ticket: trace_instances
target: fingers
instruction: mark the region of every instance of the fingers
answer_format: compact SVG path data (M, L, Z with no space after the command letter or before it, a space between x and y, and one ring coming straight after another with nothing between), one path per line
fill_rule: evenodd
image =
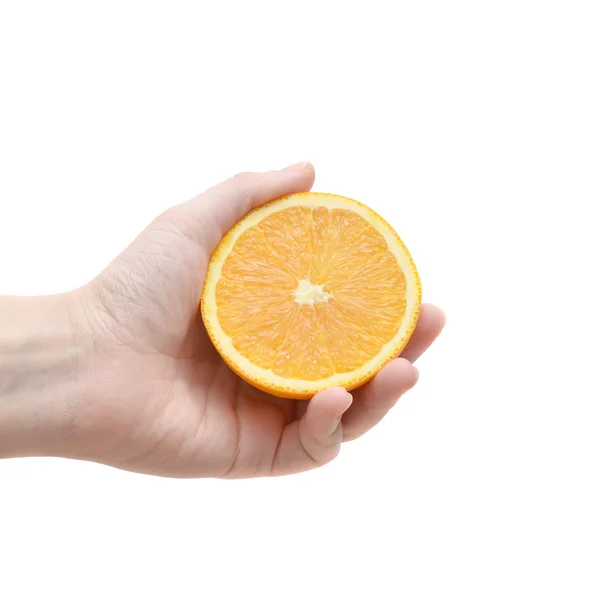
M252 209L270 200L293 193L309 191L313 185L315 176L314 169L309 162L295 164L281 170L262 173L242 173L208 190L196 198L178 206L176 210L179 218L185 220L186 235L195 239L211 254L220 240L231 227Z
M343 418L343 440L348 441L358 438L380 422L401 396L413 387L418 382L418 370L410 364L421 356L439 335L445 325L445 314L438 308L429 304L422 304L419 319L412 337L399 358L392 361L370 382L354 392L355 401Z
M421 310L418 322L412 337L399 358L392 361L370 382L354 392L355 401L343 418L343 440L348 441L358 438L369 430L382 420L390 409L395 405L399 398L416 384L418 379L418 370L410 364L417 360L429 347L442 331L445 323L445 314L438 308L429 304L423 304Z
M432 344L442 331L446 321L445 316L441 309L431 304L422 304L417 325L413 334L407 345L402 352L400 356L411 362L415 362L429 347Z
M279 444L275 452L271 471L273 475L282 475L305 471L326 464L335 458L339 452L342 439L342 428L340 423L342 416L352 404L352 395L340 387L335 387L316 394L308 404L305 414L300 419L289 424L284 429Z
M354 391L354 403L351 395L341 388L333 388L317 394L309 403L302 418L286 426L275 454L272 470L274 475L303 471L325 464L337 456L342 441L350 441L361 436L380 422L403 394L412 388L418 381L418 371L411 363L418 359L439 335L445 324L444 312L432 305L424 304L421 308L418 324L401 357L393 360L372 380L364 386Z
M343 441L350 441L361 436L381 421L402 395L409 390L418 382L418 371L406 359L398 358L386 365L379 374L368 383L354 392L355 401L343 418Z

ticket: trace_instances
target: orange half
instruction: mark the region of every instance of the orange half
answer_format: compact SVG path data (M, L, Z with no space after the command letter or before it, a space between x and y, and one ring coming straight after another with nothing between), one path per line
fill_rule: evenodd
M370 208L349 198L324 193L298 193L272 201L250 212L229 231L217 247L209 263L201 301L202 317L211 340L227 364L242 378L259 389L280 397L307 399L323 389L338 385L351 390L365 383L404 348L416 326L421 300L421 285L415 265L406 247L392 227Z

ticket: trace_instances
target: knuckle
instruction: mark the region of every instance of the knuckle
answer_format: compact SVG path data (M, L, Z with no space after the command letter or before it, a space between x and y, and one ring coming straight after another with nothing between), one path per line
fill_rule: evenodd
M235 175L230 180L237 185L238 184L243 186L250 185L256 180L256 173L250 172L242 172Z

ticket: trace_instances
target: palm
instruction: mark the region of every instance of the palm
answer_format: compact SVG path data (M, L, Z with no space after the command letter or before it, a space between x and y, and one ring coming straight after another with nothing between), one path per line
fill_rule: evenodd
M270 472L283 427L295 418L299 409L296 402L272 397L249 386L228 369L209 340L198 312L198 300L206 264L206 253L180 231L167 215L151 225L117 261L93 284L97 317L95 338L104 340L92 387L97 411L101 411L105 422L101 435L103 450L112 445L109 462L125 468L173 475L248 476Z
M90 322L97 345L94 374L88 383L88 396L93 397L94 413L84 413L79 419L89 458L131 470L173 476L247 477L300 471L331 460L338 452L342 426L327 430L326 422L347 395L341 390L324 391L309 402L279 399L255 390L230 371L212 346L199 315L198 304L207 262L214 245L232 223L220 224L218 218L200 234L188 225L200 216L197 211L211 209L206 199L201 205L196 201L173 209L158 219L88 288L92 306ZM416 382L413 366L402 360L393 362L374 381L355 393L362 405L354 404L343 418L343 437L355 438L382 418L400 394ZM440 315L427 308L407 353L420 354L441 329ZM249 207L239 207L242 215Z

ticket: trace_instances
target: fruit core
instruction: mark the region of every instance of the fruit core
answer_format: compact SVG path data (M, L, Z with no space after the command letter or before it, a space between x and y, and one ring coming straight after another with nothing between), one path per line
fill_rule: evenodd
M316 303L327 302L331 295L331 293L325 292L323 289L323 285L313 284L307 279L298 280L298 285L293 294L295 302L301 305L307 304L312 306Z

